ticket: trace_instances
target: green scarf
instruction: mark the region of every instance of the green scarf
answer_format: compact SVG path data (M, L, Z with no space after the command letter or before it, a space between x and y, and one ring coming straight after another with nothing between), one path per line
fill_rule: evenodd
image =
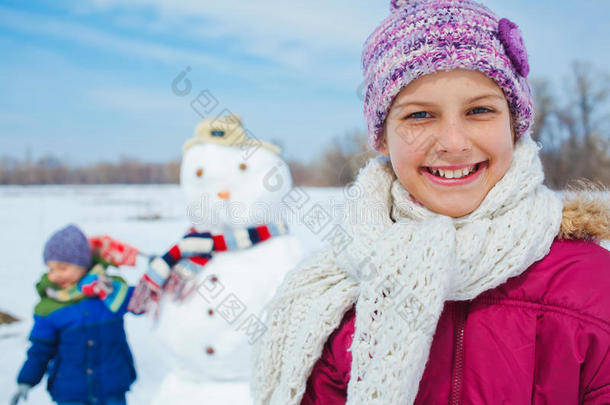
M77 285L74 285L68 288L63 289L57 285L49 281L47 272L45 273L36 285L36 289L41 299L34 309L34 314L41 316L46 316L55 311L62 308L73 304L86 297L78 289Z
M49 281L48 277L48 273L44 273L36 285L36 289L41 299L34 309L35 314L41 316L46 316L55 311L78 302L87 297L78 289L78 283L66 288L62 288L56 284ZM87 274L105 274L106 270L110 263L99 257L93 257L92 262L92 266Z

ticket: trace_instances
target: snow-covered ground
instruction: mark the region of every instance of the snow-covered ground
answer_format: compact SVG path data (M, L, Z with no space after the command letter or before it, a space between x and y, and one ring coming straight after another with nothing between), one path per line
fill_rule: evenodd
M27 339L32 323L32 311L37 299L34 285L45 270L42 261L42 251L45 241L52 232L69 223L76 223L87 235L108 234L150 253L163 253L189 226L182 192L178 186L171 185L155 186L58 186L0 187L0 311L7 312L23 321L0 327L0 404L7 404L16 387L15 380L29 344ZM137 317L128 314L125 318L129 342L135 358L139 378L128 395L128 403L140 405L148 404L167 370L163 350L151 335L152 321L144 316ZM331 216L330 203L343 201L343 191L339 189L295 189L295 199L306 203L301 207L294 206L296 214L306 214L318 201ZM321 247L324 233L314 234L295 216L288 219L288 225L303 243L306 252ZM52 403L46 391L46 381L42 380L28 395L28 404L43 405ZM146 260L140 259L137 268L121 268L121 275L134 285L146 267Z
M22 322L0 326L0 403L7 404L16 386L15 379L29 345L27 337L32 324L32 311L37 299L33 286L45 269L42 262L42 248L47 237L55 230L69 223L77 223L88 235L107 234L132 244L146 252L162 254L188 227L183 196L178 186L156 186L55 186L33 187L0 187L0 310L20 318ZM130 404L148 404L166 372L163 350L151 336L152 323L149 318L126 315L126 322L129 341L135 356L139 378L128 395ZM344 195L342 189L296 189L292 201L298 200L305 203L302 207L295 207L298 215L289 218L289 226L302 242L306 251L312 251L323 245L322 238L331 225L315 235L299 218L309 213L318 201L331 219L338 220ZM30 392L28 404L45 405L51 403L43 382ZM123 268L120 273L134 285L146 267L146 260L141 260L136 268Z

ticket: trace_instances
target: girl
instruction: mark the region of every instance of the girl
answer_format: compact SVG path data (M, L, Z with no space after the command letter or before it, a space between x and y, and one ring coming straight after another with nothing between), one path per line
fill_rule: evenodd
M331 246L288 274L267 311L268 330L255 349L252 391L256 404L549 404L610 404L610 296L605 292L610 284L610 254L595 242L609 237L609 202L577 196L565 202L544 186L538 146L529 137L533 114L527 54L517 25L471 0L393 0L390 15L368 38L362 55L366 88L364 108L372 145L384 155L371 161L360 173L354 186L360 197L350 202L343 226L351 243Z

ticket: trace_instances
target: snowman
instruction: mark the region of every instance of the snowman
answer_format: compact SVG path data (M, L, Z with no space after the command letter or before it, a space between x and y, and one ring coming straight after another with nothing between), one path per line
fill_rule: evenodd
M186 198L188 214L192 227L187 235L165 255L152 261L150 267L162 276L158 283L161 288L156 334L165 348L171 370L162 383L152 404L251 404L249 392L250 353L252 345L264 334L266 328L261 319L262 308L271 298L288 270L296 266L302 255L298 239L288 233L282 200L292 187L290 172L277 146L248 137L239 116L231 116L202 120L195 129L195 136L184 144L181 171L181 187Z

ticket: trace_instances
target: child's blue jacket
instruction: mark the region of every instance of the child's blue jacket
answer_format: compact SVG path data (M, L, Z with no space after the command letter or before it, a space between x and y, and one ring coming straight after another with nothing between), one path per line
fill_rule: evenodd
M112 312L100 298L86 298L64 305L58 305L55 301L51 302L39 288L42 300L35 311L34 324L29 338L32 344L27 353L27 358L18 376L17 382L33 386L38 384L48 367L48 381L47 388L54 401L80 401L94 403L103 403L107 397L124 394L136 378L133 358L127 342L123 320L129 300L133 292L133 287L129 287L126 298L118 311Z

